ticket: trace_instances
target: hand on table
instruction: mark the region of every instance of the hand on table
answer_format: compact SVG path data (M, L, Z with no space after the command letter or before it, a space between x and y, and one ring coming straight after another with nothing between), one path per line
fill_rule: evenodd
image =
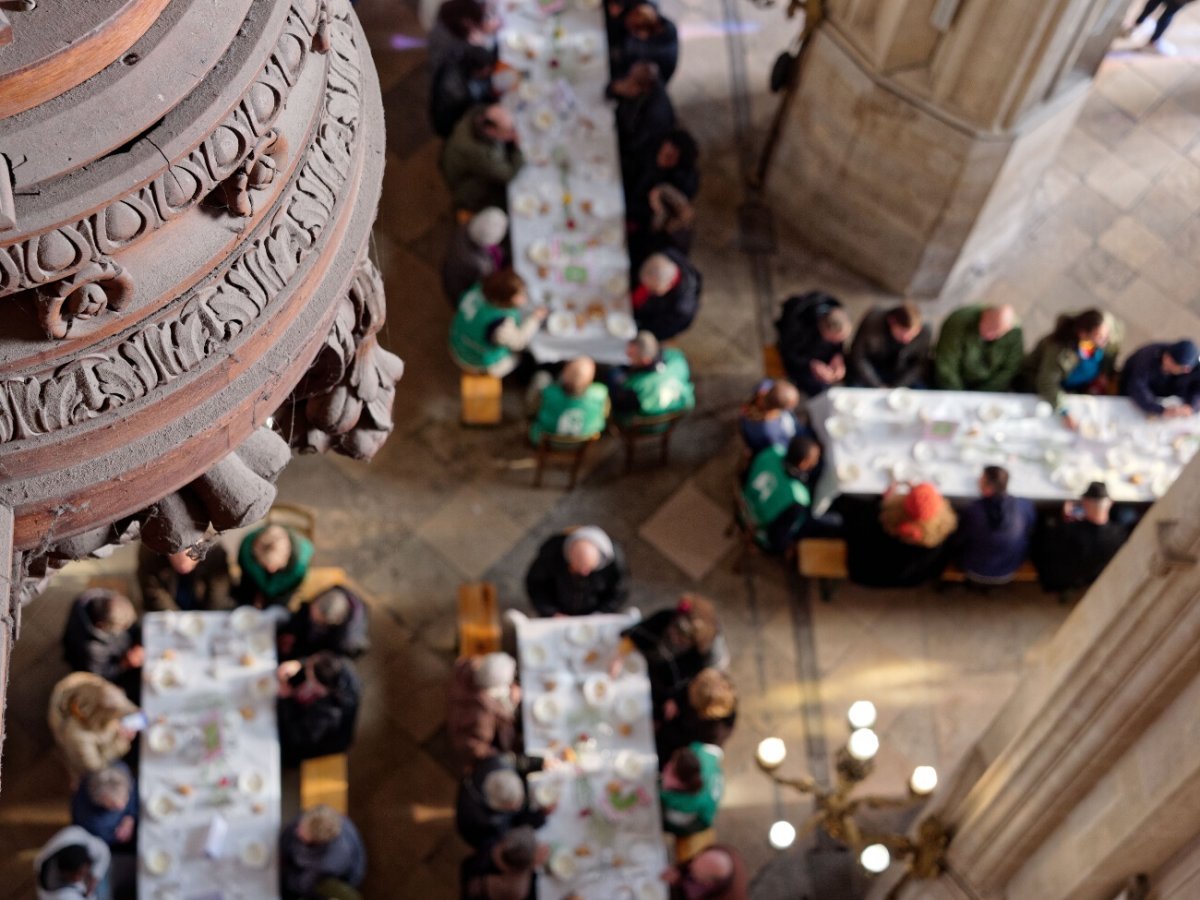
M1069 413L1065 413L1062 417L1063 423L1070 431L1077 431L1079 428L1079 420Z
M134 827L134 820L132 816L126 815L119 822L114 832L117 843L126 843L130 841L133 835Z
M665 701L663 708L663 717L666 722L673 719L678 715L679 709L677 703L673 700L669 699Z
M1165 408L1162 414L1162 418L1169 419L1183 417L1192 415L1195 411L1190 405L1186 404Z
M127 650L122 659L122 664L125 669L136 669L142 667L145 657L144 648L140 645L136 645Z
M843 381L846 375L846 368L844 359L841 354L836 354L829 364L829 368L833 376L833 381Z

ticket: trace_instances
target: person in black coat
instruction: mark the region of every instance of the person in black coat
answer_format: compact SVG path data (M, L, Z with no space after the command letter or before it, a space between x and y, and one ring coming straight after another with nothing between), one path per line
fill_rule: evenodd
M542 765L540 759L505 753L492 756L479 762L471 773L465 776L460 783L456 804L456 829L464 841L475 849L495 842L512 828L527 825L535 829L543 827L550 811L539 807L529 799L525 780L529 771L538 771Z
M661 768L677 750L696 742L722 747L728 742L736 723L737 709L736 691L728 675L715 668L705 668L664 703L663 722L655 735L656 749Z
M346 751L352 743L361 694L361 684L351 662L327 652L321 652L302 660L286 661L279 666L279 696L277 711L282 757L285 765L295 765L303 760Z
M622 173L640 172L649 167L660 144L675 126L674 108L662 82L657 66L647 62L637 62L632 65L627 74L613 80L605 93L617 101L614 115L620 153Z
M444 62L433 75L430 92L429 115L434 132L443 139L448 137L460 119L474 106L491 104L497 97L492 82L492 76L495 66L495 54L490 48L468 45L463 51L461 56Z
M1084 589L1094 581L1116 554L1129 535L1130 527L1111 519L1113 505L1103 482L1093 482L1080 500L1066 503L1062 515L1043 525L1035 535L1032 557L1044 590L1057 592Z
M631 292L630 300L638 330L651 332L660 342L676 336L689 328L698 313L703 282L701 274L682 252L672 247L645 259L639 270L639 285Z
M622 551L601 528L593 526L582 526L552 537L543 543L526 576L526 590L533 606L539 616L580 615L616 612L626 601L629 591L629 571Z
M280 632L278 640L281 659L303 658L324 650L350 658L358 658L369 648L368 624L368 608L363 600L344 586L337 586L327 590L299 608Z
M62 638L64 659L73 671L86 671L119 685L132 697L136 694L144 654L134 608L130 600L122 595L105 589L90 589L79 596L71 607Z
M1172 417L1191 415L1200 410L1200 371L1196 344L1190 340L1182 340L1172 344L1152 343L1140 348L1127 358L1120 375L1120 392L1129 397L1146 415ZM1161 400L1174 397L1180 402L1176 405L1166 406Z
M627 236L632 270L637 268L653 253L673 246L686 255L690 248L694 210L692 203L699 189L698 147L690 133L678 126L664 137L649 164L643 170L623 172L626 200Z
M143 607L146 611L179 610L217 610L230 608L231 579L226 551L217 541L205 546L184 549L168 555L158 554L143 545L139 548L138 563L138 578L142 596Z
M657 66L664 86L670 81L677 67L679 54L679 40L677 28L673 22L663 16L652 3L640 2L627 7L621 19L622 28L617 40L612 45L612 72L615 78L623 75L637 62L650 62Z
M846 378L845 343L851 333L851 323L841 303L834 297L819 290L789 297L776 324L781 361L792 383L809 396L817 396L829 388L842 382Z

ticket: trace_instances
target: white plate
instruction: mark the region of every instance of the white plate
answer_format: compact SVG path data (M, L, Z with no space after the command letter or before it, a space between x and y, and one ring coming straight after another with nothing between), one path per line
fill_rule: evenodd
M840 439L845 437L850 431L850 423L846 418L839 416L835 416L826 420L825 427L828 434L835 439Z
M1006 413L1006 408L1001 404L992 402L983 404L978 411L978 415L981 420L987 422L992 422L997 421L1005 417Z
M622 312L610 312L606 318L606 327L609 333L615 337L625 340L632 340L637 334L638 329L636 323L632 317Z
M645 675L646 671L646 665L645 660L641 653L634 651L624 656L622 664L622 670L626 673L634 677Z
M851 413L855 411L859 404L858 397L850 393L844 391L838 393L833 400L833 406L835 410L845 413Z
M1046 401L1038 401L1035 406L1034 413L1037 418L1050 418L1053 414L1053 405Z
M618 275L613 275L606 280L604 285L607 293L613 297L623 297L627 295L628 291L628 281L625 277Z
M146 810L153 819L161 821L177 813L179 810L172 798L166 792L159 790L152 794L146 804Z
M156 753L168 753L174 750L177 744L177 738L174 730L164 724L156 724L147 731L147 742L149 749Z
M907 460L896 460L890 467L890 472L892 479L898 482L915 481L919 473L919 469Z
M555 126L556 118L552 110L543 108L532 115L532 123L534 127L542 131L548 131Z
M545 647L540 644L527 644L524 648L524 659L527 665L534 667L542 667L547 663L549 656Z
M532 711L534 720L545 725L554 723L560 715L560 708L556 698L549 695L542 695L534 701Z
M257 696L261 698L268 698L274 696L277 691L277 683L276 678L272 675L264 675L255 679L252 686L252 692Z
M531 194L523 193L518 196L514 201L512 205L514 210L518 215L526 218L535 216L539 211L541 204L537 197Z
M644 713L644 708L638 697L633 694L624 694L616 701L614 711L618 719L627 724L631 724L637 721Z
M256 795L262 793L266 786L266 779L260 772L254 771L247 771L239 774L237 781L238 789L243 793L250 795Z
M919 441L913 445L912 452L913 459L919 462L928 462L932 460L935 454L933 446L927 442Z
M547 265L551 262L553 255L551 246L545 240L536 240L531 243L527 249L527 255L530 261L538 265Z
M163 849L152 849L143 854L143 864L148 872L153 875L160 876L165 874L171 870L174 861L172 855L167 851Z
M540 98L542 93L540 85L536 82L528 80L523 80L517 88L517 93L520 98L527 102L533 102Z
M578 622L570 626L567 631L567 640L577 646L586 646L590 644L595 640L597 633L595 626L587 622Z
M182 669L173 661L160 661L151 668L149 674L149 681L158 691L182 687L186 684Z
M552 806L556 806L561 798L562 786L560 779L543 777L535 780L531 778L532 784L531 792L534 800L538 806L544 809Z
M573 850L569 848L560 848L551 855L548 864L548 869L551 875L562 881L570 881L576 874L578 867Z
M252 651L260 655L265 656L271 652L274 648L274 644L273 629L269 631L260 630L251 635L248 642Z
M551 313L547 318L546 327L547 332L553 336L563 337L574 333L576 329L576 317L567 311L559 310Z
M247 843L242 847L239 855L242 863L248 867L258 869L264 868L270 860L270 851L265 843L255 840Z
M250 606L243 606L234 610L230 616L230 623L235 630L241 632L247 632L253 629L259 624L261 613L256 609Z
M838 465L836 469L838 480L843 483L848 483L856 481L861 477L861 469L855 462L843 462Z
M911 389L900 387L892 389L888 394L887 399L887 404L893 411L911 411L917 406L917 399Z
M594 674L587 677L583 684L583 694L586 701L589 705L595 708L607 706L612 701L613 685L611 680L606 674Z
M202 616L196 613L183 613L176 622L176 628L179 633L185 636L193 639L197 638L203 634L205 629L205 624Z
M641 755L628 749L618 751L614 759L613 768L618 775L630 780L639 779L645 770L645 761Z

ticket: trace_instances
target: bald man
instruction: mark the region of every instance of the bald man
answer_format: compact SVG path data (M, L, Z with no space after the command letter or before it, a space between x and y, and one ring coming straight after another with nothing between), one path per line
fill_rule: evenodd
M934 357L935 383L938 388L952 390L1008 392L1021 365L1024 349L1023 334L1012 305L995 306L969 306L958 309L943 321Z
M712 845L690 859L667 870L662 877L670 887L671 900L748 900L748 881L745 866L737 852L730 847L719 845Z
M628 568L622 551L603 530L595 526L584 526L565 531L548 539L541 547L526 576L526 589L533 606L539 616L571 616L616 612L628 598Z

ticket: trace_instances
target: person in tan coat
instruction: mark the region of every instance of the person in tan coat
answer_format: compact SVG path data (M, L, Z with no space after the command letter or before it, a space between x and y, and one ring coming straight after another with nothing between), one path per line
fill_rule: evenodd
M84 774L101 769L125 756L130 750L135 732L122 725L122 718L138 710L117 686L96 675L86 672L76 672L67 676L57 683L51 693L48 714L48 724L69 773L72 787L76 786Z
M507 653L491 653L480 657L458 659L453 672L448 697L447 726L451 747L457 763L465 771L469 771L477 762L499 752L516 750L516 717L521 688L515 683L516 662Z

